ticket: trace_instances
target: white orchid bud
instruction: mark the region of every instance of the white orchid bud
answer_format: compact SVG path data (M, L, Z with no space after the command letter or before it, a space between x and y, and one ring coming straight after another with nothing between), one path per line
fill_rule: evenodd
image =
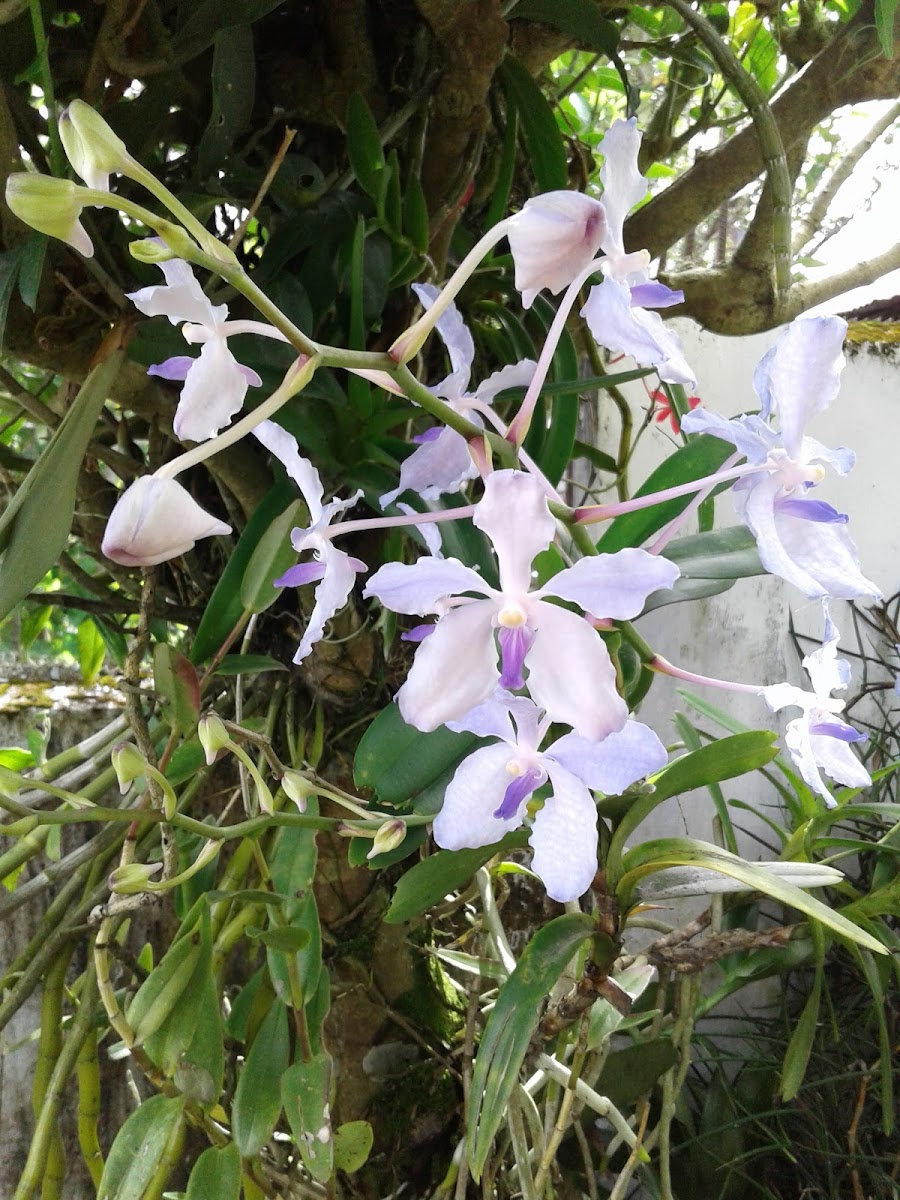
M205 753L207 765L212 765L220 751L232 746L232 740L224 724L215 712L209 711L201 719L198 725L198 736Z
M111 761L117 777L121 795L126 794L134 780L144 776L147 771L147 762L136 746L126 741L115 746L111 754Z
M10 174L6 186L6 201L12 212L31 228L67 243L86 257L93 257L93 243L79 220L83 206L81 198L83 190L72 181L27 172Z
M530 307L537 293L545 287L555 294L564 290L596 255L607 229L606 215L603 203L581 193L570 191L554 191L529 199L518 214L509 221L507 235L515 265L515 286L522 294L523 307Z
M176 557L190 550L199 538L231 533L231 527L215 518L201 508L178 482L172 479L145 476L134 482L120 497L110 517L102 543L102 551L110 559L126 566L151 566Z
M90 189L109 191L109 174L122 170L129 157L125 144L112 130L103 117L84 101L76 99L62 113L59 120L59 132L67 156L73 168Z

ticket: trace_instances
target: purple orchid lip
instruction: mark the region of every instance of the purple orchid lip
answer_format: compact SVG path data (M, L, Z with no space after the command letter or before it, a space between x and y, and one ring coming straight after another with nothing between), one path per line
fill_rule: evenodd
M868 734L862 733L843 723L831 722L820 722L809 726L809 734L814 735L831 737L849 743L868 740Z
M509 820L515 816L523 800L530 796L541 781L542 773L539 769L532 767L512 781L507 788L501 805L494 811L493 816L501 820Z
M423 623L412 628L406 631L401 634L401 640L413 643L417 643L422 641L435 631L436 627L436 623Z
M415 436L410 440L415 444L426 444L435 441L440 437L444 429L440 426L435 426Z
M298 564L291 568L287 572L274 582L274 587L285 587L289 586L298 587L321 580L324 576L326 571L326 566L325 562L311 561L312 562Z
M161 363L150 366L147 371L148 376L158 377L166 380L183 382L186 378L189 371L198 360L191 356L173 356Z
M631 307L654 308L669 307L684 302L684 292L679 290L672 290L665 285L656 281L650 281L643 283L638 283L631 287Z
M500 686L510 691L517 691L525 686L523 671L524 660L534 640L534 633L525 625L513 627L499 627L499 639L501 654L501 670Z
M784 498L776 501L775 506L776 512L817 523L836 524L847 524L849 520L848 515L840 513L825 501L799 498Z

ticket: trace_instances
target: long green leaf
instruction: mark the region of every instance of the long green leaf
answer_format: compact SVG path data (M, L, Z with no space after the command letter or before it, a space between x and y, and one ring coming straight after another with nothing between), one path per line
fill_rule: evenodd
M210 1147L201 1154L191 1171L185 1200L239 1200L241 1185L241 1167L240 1154L233 1142L222 1148Z
M67 541L74 513L78 479L84 457L98 418L124 357L124 350L116 350L90 372L65 417L0 519L0 550L4 551L0 572L0 620L8 616L57 561Z
M501 73L508 100L518 113L522 132L537 187L540 192L564 189L567 183L567 170L565 146L553 112L544 94L526 69L514 58L508 55L502 64Z
M481 866L496 854L522 843L521 835L514 833L495 844L479 848L454 851L441 850L415 865L400 878L384 920L389 923L402 923L425 911L432 905L438 903L450 892L463 886Z
M288 1065L290 1050L287 1011L284 1005L276 1001L271 1006L250 1048L238 1080L232 1111L232 1125L234 1140L242 1156L249 1159L259 1152L271 1136L280 1115L282 1106L280 1085L281 1077Z
M539 1019L541 1003L580 946L596 929L596 924L586 913L571 913L554 919L537 932L524 951L515 970L503 986L487 1022L475 1062L467 1131L469 1161L473 1177L479 1180L495 1134L504 1118L507 1104L518 1079L519 1070Z
M104 1167L97 1194L100 1200L143 1200L148 1188L164 1158L170 1143L183 1119L185 1101L183 1096L169 1097L154 1095L144 1102L128 1118L117 1134Z
M615 23L603 16L594 0L519 0L512 15L517 19L532 20L557 29L574 39L580 49L601 52L611 57L617 52L619 40L619 30Z
M799 888L778 878L773 872L755 866L710 843L684 838L668 838L649 841L628 852L623 859L623 873L616 890L620 905L624 908L631 905L637 885L645 876L670 867L692 865L715 871L737 880L753 891L759 891L817 921L834 932L877 953L886 953L886 948L875 938L837 912Z

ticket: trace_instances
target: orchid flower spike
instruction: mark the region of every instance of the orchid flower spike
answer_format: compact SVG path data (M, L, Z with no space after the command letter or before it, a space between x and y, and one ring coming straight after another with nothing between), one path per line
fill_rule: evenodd
M252 320L229 322L227 305L213 306L203 293L188 263L175 259L157 263L165 276L166 284L146 287L128 295L138 309L147 316L165 316L174 325L184 322L181 332L188 344L201 344L200 357L176 356L150 368L147 374L184 383L174 421L174 431L181 440L204 441L216 435L242 407L248 386L260 386L262 381L255 371L238 363L226 345L228 336L243 333L254 333L282 341L287 340L282 333L268 324Z
M803 433L807 422L834 402L844 364L842 349L847 322L836 316L804 318L792 323L762 360L754 376L754 387L762 403L759 416L742 416L729 420L701 408L686 415L681 426L686 433L703 432L733 443L749 463L769 467L738 482L732 490L736 512L756 538L762 564L770 572L795 585L810 598L880 598L880 589L861 574L856 548L845 528L848 518L823 501L810 498L808 492L824 478L827 465L843 476L854 466L855 456L849 449L831 450Z
M611 350L627 353L640 365L656 366L661 379L694 388L696 381L676 335L668 330L657 313L646 310L672 306L682 302L685 296L652 279L649 274L650 254L645 250L627 254L624 245L624 224L629 211L647 195L647 182L637 169L641 136L634 118L625 121L616 121L607 131L599 147L605 158L600 174L604 187L602 200L607 220L600 244L605 256L602 265L604 281L592 288L582 313L597 343Z
M305 529L293 529L292 544L299 554L309 550L313 552L313 561L299 563L274 582L276 587L296 586L317 582L315 606L309 617L306 630L293 659L297 665L308 655L314 644L322 638L326 624L347 601L357 573L367 568L363 562L337 549L325 531L338 514L355 505L363 493L358 490L351 498L322 504L323 489L318 473L309 461L300 455L297 441L290 433L274 422L264 421L253 429L254 435L282 464L290 477L297 485L307 505L311 524Z
M597 814L591 789L617 795L635 781L661 769L666 764L667 752L653 731L636 721L629 721L598 743L569 732L542 751L540 747L552 721L529 699L500 690L496 697L448 725L455 731L468 731L495 740L462 760L446 790L443 805L434 823L435 842L446 849L474 848L492 844L522 824L534 792L549 780L552 791L532 819L529 842L533 850L532 869L542 880L550 897L561 902L577 899L589 887L597 870Z
M386 608L402 614L439 614L434 630L420 644L411 671L396 698L405 721L424 731L432 730L487 700L499 685L513 691L524 688L552 720L567 723L584 736L598 740L623 727L629 712L616 689L616 674L602 639L587 619L546 600L546 596L569 602L593 616L625 619L638 615L651 592L672 586L680 571L674 564L637 548L584 559L553 577L544 587L531 592L531 564L536 555L549 547L557 529L541 484L532 475L505 469L487 477L483 499L475 506L474 524L489 537L497 553L500 588L489 587L477 572L454 558L439 560L427 556L414 564L388 563L374 574L362 594L377 597Z
M104 554L112 560L126 566L151 566L185 554L200 538L229 534L232 527L213 517L197 504L181 484L172 479L143 476L130 485L118 500L108 521L101 547Z
M823 604L825 623L822 647L802 660L813 687L812 692L784 683L764 688L761 693L773 712L787 706L801 707L803 715L788 723L785 735L785 744L805 783L823 798L828 807L835 807L835 801L822 777L822 771L840 784L858 788L870 786L872 781L868 771L850 749L850 743L866 740L867 735L861 734L839 716L845 706L845 701L831 698L831 691L845 689L849 683L850 669L848 662L837 657L839 634L831 619L827 606Z
M537 365L529 359L510 365L493 374L473 392L468 391L475 352L472 336L455 305L451 304L437 321L436 328L448 351L452 372L430 390L478 427L484 427L478 410L490 406L497 395L508 388L528 386ZM390 504L403 492L409 490L416 492L425 500L437 499L444 492L457 492L467 480L475 478L478 472L465 437L448 427L435 427L415 439L420 447L402 463L399 486L379 498L383 508ZM413 285L413 289L427 312L440 293L434 285Z

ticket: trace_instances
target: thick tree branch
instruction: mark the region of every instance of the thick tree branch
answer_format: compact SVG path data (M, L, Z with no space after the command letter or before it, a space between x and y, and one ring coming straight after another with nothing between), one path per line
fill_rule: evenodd
M872 99L894 99L900 90L900 56L888 61L881 53L874 24L872 0L866 0L854 18L770 105L786 149L790 149L840 105ZM693 167L631 217L626 224L627 245L647 247L654 256L660 255L733 195L763 172L764 162L754 127L750 124L718 148L698 157Z

